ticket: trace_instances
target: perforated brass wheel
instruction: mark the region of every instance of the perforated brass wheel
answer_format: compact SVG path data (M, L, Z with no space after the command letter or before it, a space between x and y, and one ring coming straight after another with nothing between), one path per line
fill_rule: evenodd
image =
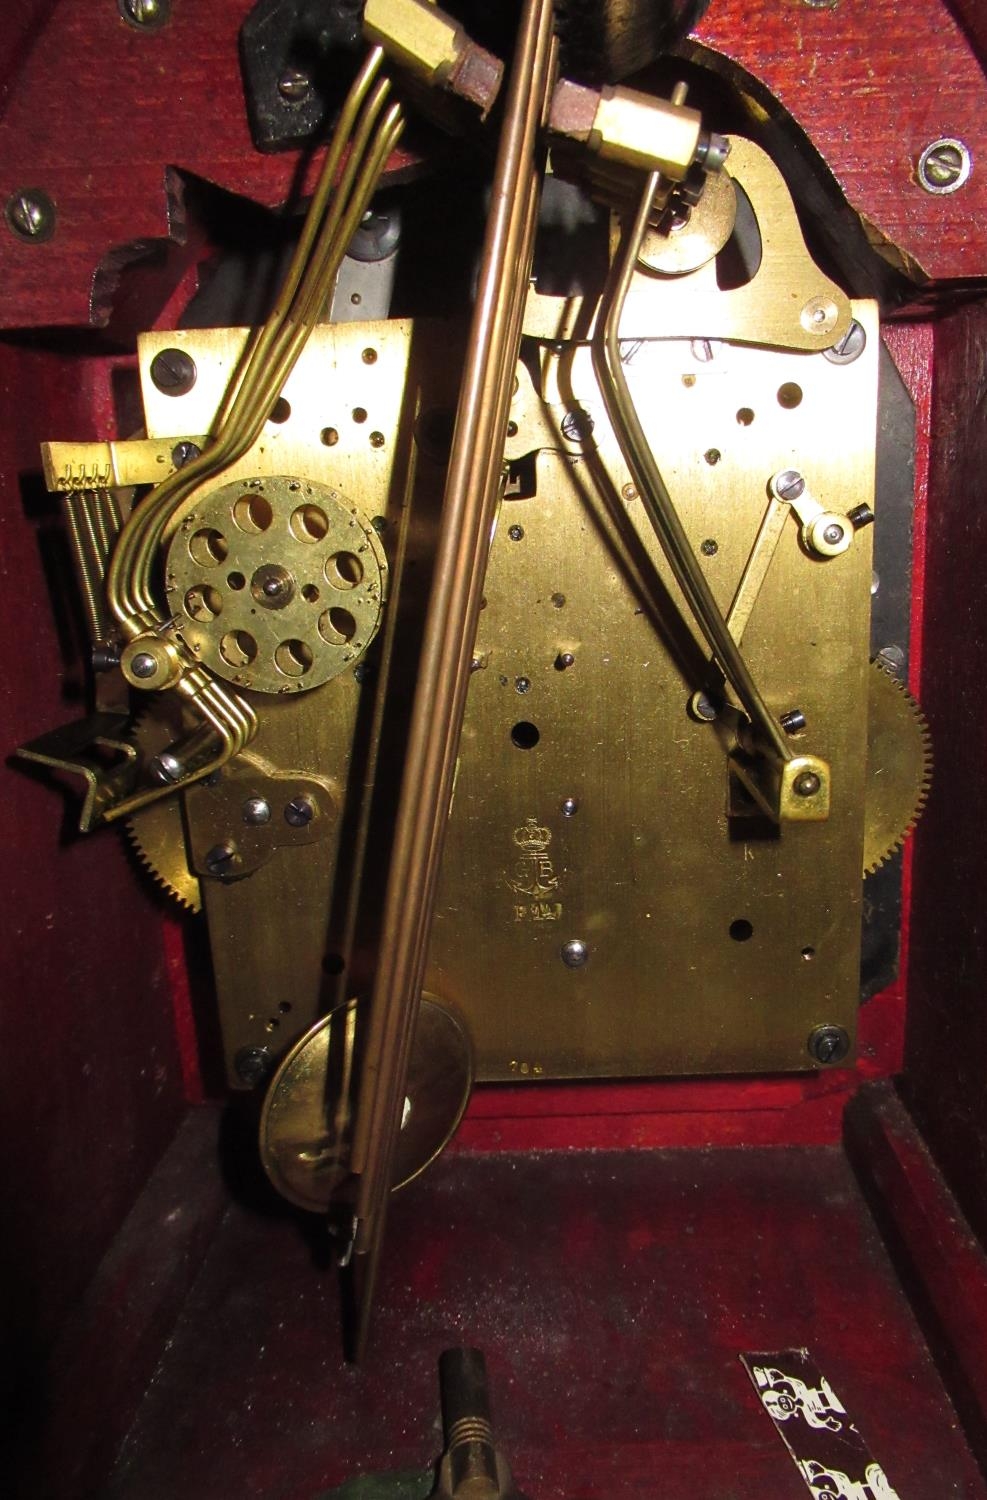
M387 587L387 562L377 534L341 493L315 481L277 476L225 484L203 497L170 544L166 568L166 588L171 612L179 620L181 637L204 665L237 686L280 695L317 687L356 662L376 635Z

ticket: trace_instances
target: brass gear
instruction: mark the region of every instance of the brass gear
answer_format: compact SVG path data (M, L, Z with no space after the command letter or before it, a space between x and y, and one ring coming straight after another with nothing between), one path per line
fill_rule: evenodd
M868 744L865 800L863 874L873 873L901 846L924 809L932 775L932 751L929 730L920 708L908 690L876 660L870 675L868 702Z
M368 519L338 491L320 482L280 475L268 475L227 483L200 497L171 542L165 568L165 593L182 641L204 668L239 687L282 696L312 689L353 666L371 643L381 622L388 581L388 565L382 543Z
M189 911L197 912L202 908L200 880L191 870L187 861L181 798L176 794L159 799L132 816L125 824L126 834L139 859L157 883ZM137 718L131 736L138 747L143 765L176 738L176 725L165 716L148 710Z

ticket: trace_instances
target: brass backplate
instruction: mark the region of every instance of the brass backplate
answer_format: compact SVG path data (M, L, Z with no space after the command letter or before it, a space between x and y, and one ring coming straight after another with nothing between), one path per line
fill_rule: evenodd
M854 1030L858 991L871 550L866 530L841 557L821 559L802 549L794 516L787 521L746 628L743 646L771 710L802 709L808 726L792 750L827 760L833 777L829 820L779 828L727 816L729 737L724 723L697 723L687 708L703 677L703 653L647 524L602 408L585 346L519 371L508 451L517 469L494 534L425 985L467 1020L480 1080L787 1070L813 1067L806 1040L821 1023ZM351 666L321 687L286 698L254 694L261 725L250 762L229 767L219 786L185 796L186 853L203 882L231 1082L242 1047L282 1052L357 984L361 958L344 948L345 881L376 724L408 704L410 680L361 677ZM772 475L797 466L827 511L872 504L878 332L874 305L853 305L868 344L854 364L835 366L818 353L657 336L665 291L627 333L624 365L662 472L723 610L728 610L765 512ZM455 364L426 330L392 323L318 329L285 390L290 412L224 480L294 474L339 489L381 533L392 585L380 646L398 618L415 618L443 475L436 416L454 402ZM176 401L145 386L149 433L171 437L207 431L247 335L239 330L182 333L200 373L194 391ZM266 795L278 820L293 795L292 778L315 791L320 818L225 879L210 879L205 865L223 806L230 838L249 800ZM325 951L336 944L350 969L335 980L325 974ZM151 334L141 342L142 371L158 349L180 335Z
M549 407L520 382L511 452L542 444L553 420L561 451L541 450L532 496L504 502L492 548L432 944L427 986L455 1003L471 1025L480 1079L801 1069L812 1066L806 1041L817 1024L836 1023L853 1035L858 993L871 545L865 530L841 557L822 560L802 550L794 517L787 522L744 636L744 651L772 711L803 710L809 727L792 748L823 757L832 767L832 807L827 822L772 827L727 817L726 753L720 725L697 722L687 712L700 646L657 616L654 599L678 597L620 458L582 348L552 372ZM827 510L872 504L878 334L875 306L858 302L852 311L867 333L866 353L851 366L835 366L818 354L646 337L624 345L628 379L670 492L723 610L727 611L766 509L771 475L797 466ZM576 408L582 413L583 444L564 440L563 421Z

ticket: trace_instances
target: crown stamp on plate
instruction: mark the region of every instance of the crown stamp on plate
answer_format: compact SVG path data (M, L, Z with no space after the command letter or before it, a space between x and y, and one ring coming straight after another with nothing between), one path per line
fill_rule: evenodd
M521 827L515 829L513 836L515 843L525 852L535 854L545 851L551 842L552 834L549 828L538 824L535 819L529 817Z

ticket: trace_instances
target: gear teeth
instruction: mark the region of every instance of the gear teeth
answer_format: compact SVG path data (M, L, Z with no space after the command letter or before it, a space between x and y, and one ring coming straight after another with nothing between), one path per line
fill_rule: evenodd
M900 796L904 807L897 808L897 816L886 805L876 804L870 794L866 803L864 875L873 874L901 849L924 811L931 786L933 763L932 741L928 725L919 705L905 686L878 659L872 665L882 686L878 688L872 678L869 702L868 769L873 776L875 749L895 747L899 756L898 764L889 767L900 783ZM869 778L868 794L872 791Z
M170 880L143 845L135 820L129 819L123 824L128 843L139 863L158 887L185 910L194 914L202 910L201 898L198 894L198 881L191 871L187 872L188 878L181 889Z
M124 827L127 840L139 862L159 887L185 909L195 914L202 909L200 881L188 864L181 806L178 796L170 796L150 804L125 822ZM176 727L159 718L152 710L146 710L137 717L131 731L131 737L145 759L161 750L175 735Z

